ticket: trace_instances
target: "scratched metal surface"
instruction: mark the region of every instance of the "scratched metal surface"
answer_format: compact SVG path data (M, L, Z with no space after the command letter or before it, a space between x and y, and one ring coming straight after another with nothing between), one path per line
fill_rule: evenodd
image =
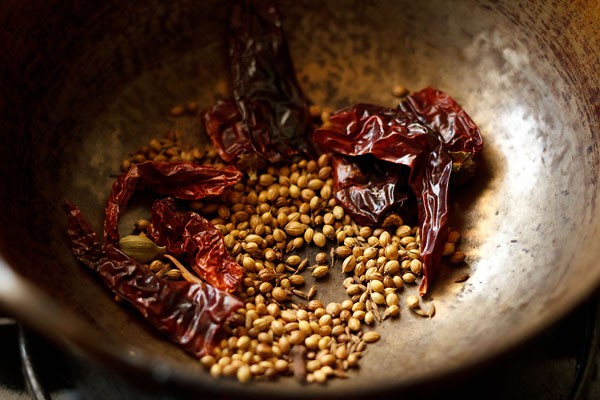
M378 390L402 390L463 372L507 350L549 325L586 298L599 283L600 215L597 207L600 117L599 93L600 71L600 30L595 22L600 10L593 0L570 5L560 1L530 2L519 8L511 2L353 2L306 2L281 2L292 55L304 89L316 103L337 107L359 102L394 105L389 88L400 82L414 91L431 84L453 95L481 127L486 143L481 171L465 192L451 194L452 224L463 232L468 264L451 270L435 284L430 296L438 311L431 321L418 318L403 309L400 319L380 326L382 340L371 348L349 380L306 386L290 380L244 385L228 380L214 380L192 359L161 338L130 311L114 303L96 278L73 260L65 236L60 201L67 197L81 206L100 232L104 203L122 156L175 124L165 113L174 104L197 99L204 107L213 103L227 80L225 35L226 11L218 2L164 4L157 1L67 6L67 2L7 2L0 33L4 38L0 50L5 62L2 95L2 174L6 181L0 216L0 301L47 336L132 378L159 385L175 383L178 390L202 390L262 396L363 396ZM325 301L345 298L335 275L319 288L319 298ZM455 283L457 275L471 274L467 282ZM193 134L198 128L191 122L183 128Z

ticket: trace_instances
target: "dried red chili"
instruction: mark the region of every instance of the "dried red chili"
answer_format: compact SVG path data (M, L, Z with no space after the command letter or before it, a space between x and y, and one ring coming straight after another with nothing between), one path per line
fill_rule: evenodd
M83 263L97 272L106 286L137 309L150 323L187 351L199 358L205 354L219 341L224 322L244 303L235 297L208 284L201 285L183 281L171 281L158 278L154 274L124 253L115 245L111 243L101 244L92 228L75 205L65 201L64 208L68 215L68 234L71 240L74 254Z
M244 122L235 102L233 99L219 101L202 115L204 125L207 133L213 145L221 158L226 161L235 165L239 168L245 171L256 171L264 166L265 161L259 154L255 152L251 142L248 129L248 125Z
M427 292L429 280L435 276L445 241L444 234L447 228L448 208L447 200L450 177L453 170L453 163L449 150L456 156L456 160L464 162L463 168L454 168L455 173L462 172L462 181L474 172L474 161L483 144L479 131L473 122L454 100L442 92L428 88L411 96L396 109L360 104L343 110L332 115L329 127L316 130L313 136L322 150L339 155L352 157L352 166L347 167L336 160L334 180L336 187L336 198L356 220L376 224L395 205L390 186L394 184L394 178L355 167L358 159L372 169L383 161L411 168L408 183L417 197L418 210L421 227L421 258L424 275L420 289L422 296ZM350 168L351 174L344 173L344 168ZM399 175L396 184L404 181ZM383 193L375 191L385 187Z
M444 92L431 88L427 88L409 95L399 106L400 109L414 113L422 123L441 135L443 141L453 162L452 182L464 183L473 177L476 167L476 163L483 147L483 140L479 129L475 123L455 100Z
M222 235L213 224L195 212L178 212L172 199L164 199L154 203L151 214L151 224L146 233L159 245L166 246L168 254L178 257L183 257L200 278L219 289L231 292L238 288L243 272L241 268L230 256L225 246Z
M77 207L69 202L65 202L65 210L68 214L68 230L75 256L86 265L97 271L108 288L138 309L147 320L192 354L200 357L214 344L225 320L243 303L228 293L238 289L242 275L242 268L232 260L225 250L223 239L214 226L195 213L176 214L173 208L173 200L158 201L153 210L153 220L157 225L150 228L153 235L168 242L170 248L178 255L187 255L192 267L208 284L194 284L184 281L174 282L158 278L118 248L118 220L135 190L150 189L157 193L188 200L216 196L241 179L241 172L232 166L222 169L183 162L148 162L134 165L114 182L107 206L104 227L105 244L101 245L94 232ZM168 227L168 221L182 225ZM165 221L159 220L164 213Z
M263 0L239 0L234 2L230 20L229 35L229 50L234 101L240 116L235 114L230 101L219 103L203 116L207 132L220 155L226 160L235 163L242 169L255 169L258 161L270 163L282 161L296 154L310 152L311 148L307 138L313 129L307 101L297 81L293 66L283 31L281 18L272 2Z
M104 226L105 242L115 244L119 241L118 219L135 190L149 189L159 194L166 195L185 200L196 200L220 195L225 190L238 182L242 174L234 166L228 166L222 169L185 162L146 162L133 165L129 170L118 178L113 185L108 201ZM191 267L199 276L220 289L232 292L238 288L243 272L241 267L232 261L225 248L222 235L207 221L200 217L187 216L187 220L177 219L180 223L191 222L187 232L184 226L176 228L176 232L188 235L195 235L199 237L195 239L183 235L180 240L186 243L179 251L174 243L173 250L178 254L186 253L191 262ZM199 229L208 229L207 235L214 235L214 240L208 241ZM157 237L163 237L157 228L151 231ZM170 240L174 242L173 232L169 232ZM205 257L216 257L212 260L206 260ZM167 228L166 224L161 224L161 228ZM154 221L160 221L157 216ZM201 246L211 246L206 248Z
M373 157L346 157L333 154L330 156L334 181L334 191L337 201L344 206L347 211L357 223L364 225L380 225L384 217L392 212L397 212L407 219L414 217L412 210L417 208L411 188L408 185L408 170L391 163L380 161Z

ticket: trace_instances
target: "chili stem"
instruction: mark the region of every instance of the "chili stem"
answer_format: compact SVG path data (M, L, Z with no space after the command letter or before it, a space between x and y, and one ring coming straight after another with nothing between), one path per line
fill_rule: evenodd
M183 278L192 283L203 284L205 283L201 280L201 279L194 275L187 269L174 257L168 254L164 254L163 256L170 260L174 265L177 268L181 271Z

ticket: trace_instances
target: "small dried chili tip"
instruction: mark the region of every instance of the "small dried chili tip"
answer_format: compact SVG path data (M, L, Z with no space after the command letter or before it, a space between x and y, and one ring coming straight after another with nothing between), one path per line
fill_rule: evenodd
M172 281L160 279L147 269L121 251L117 246L111 243L101 244L92 228L75 205L65 201L64 208L68 216L68 234L71 241L73 251L77 259L98 273L105 285L114 293L137 309L149 323L197 358L207 354L220 338L224 324L243 303L235 297L208 284L196 284L185 281Z

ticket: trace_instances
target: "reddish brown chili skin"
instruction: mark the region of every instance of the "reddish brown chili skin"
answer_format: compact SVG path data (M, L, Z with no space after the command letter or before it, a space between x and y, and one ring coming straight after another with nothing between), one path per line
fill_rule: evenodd
M243 120L247 123L254 150L270 162L283 161L295 154L309 151L308 135L312 132L311 118L308 109L308 102L298 83L283 30L282 20L273 2L262 0L239 0L234 2L230 22L229 43L234 98Z
M196 200L221 194L241 179L241 172L232 166L222 169L185 162L147 162L134 165L117 179L113 185L106 209L104 228L105 244L100 244L94 231L74 204L66 201L64 207L68 217L68 232L75 256L84 264L96 271L109 289L135 307L151 324L196 357L204 355L216 342L225 322L243 302L228 293L239 289L243 268L231 260L225 249L223 239L214 226L197 214L189 213L180 216L171 209L172 200L159 201L153 212L156 221L158 210L163 206L174 212L171 219L181 221L184 231L167 232L173 244L184 243L179 254L185 253L192 263L192 267L208 284L195 284L185 281L172 281L161 279L119 249L118 220L135 191L148 189L162 195L171 196L186 200ZM155 235L159 235L159 226L151 227Z
M133 165L130 170L120 176L114 183L108 200L104 225L105 242L116 245L119 239L118 224L119 217L126 207L129 200L135 191L147 189L157 193L185 200L196 200L219 195L239 181L242 173L233 166L228 166L223 169L186 162L158 162L148 161L143 163ZM238 289L243 272L241 266L232 261L225 248L222 235L207 221L196 213L196 217L189 216L182 223L187 222L194 226L196 239L183 236L179 239L187 243L186 254L191 262L191 267L202 278L222 290L233 292ZM157 227L151 231L156 237L160 237ZM215 257L211 260L206 260L202 257ZM196 247L192 248L192 243L197 243ZM211 240L204 239L210 235ZM203 244L211 249L203 248ZM181 250L175 254L182 254ZM179 233L184 234L180 228ZM167 225L162 224L163 229Z
M252 169L256 170L264 165L264 160L259 154L255 152L251 142L248 129L248 125L244 122L235 102L232 98L225 100L220 100L212 107L204 113L202 117L204 126L209 137L214 147L222 159L237 166L241 169L245 170Z
M483 148L483 141L480 130L475 123L459 104L450 96L441 91L429 87L420 91L410 94L404 102L400 103L399 108L406 111L410 111L416 115L420 121L434 131L440 134L446 147L449 152L456 152L461 151L479 154Z
M273 2L266 0L234 0L229 29L229 53L232 76L233 99L220 102L203 114L203 121L207 132L222 158L237 165L242 170L256 169L261 166L286 160L295 155L314 151L308 139L313 129L311 117L308 108L308 102L298 83L283 30L281 18ZM236 105L237 114L231 106Z
M223 323L243 304L240 300L226 292L205 284L196 284L185 281L171 281L158 278L154 274L121 251L116 245L109 243L101 245L94 231L76 206L69 202L65 202L64 208L68 216L68 234L72 244L73 251L77 259L98 273L105 285L114 293L137 309L144 318L152 325L191 354L198 358L208 353L219 340L223 331Z
M426 88L408 96L398 107L404 111L411 112L425 125L440 135L453 162L452 183L464 183L473 178L483 147L483 139L480 131L476 124L458 103L452 97L441 91L431 88Z
M421 235L421 258L424 274L420 290L422 296L427 292L429 280L436 275L444 244L448 215L448 190L451 176L454 182L462 183L473 177L476 162L483 147L483 141L478 127L456 101L442 91L428 88L410 95L394 109L362 104L351 107L334 114L331 119L331 127L317 130L313 136L323 151L334 152L334 184L337 188L335 197L359 222L373 224L380 221L393 206L390 185L394 184L394 178L380 173L375 175L357 167L359 161L367 155L375 159L371 164L383 161L409 167L411 172L408 181L417 198ZM345 166L340 160L349 160L350 164ZM397 177L396 185L405 180ZM351 189L352 195L346 194ZM350 174L343 171L354 171Z
M409 220L414 219L416 207L414 195L408 184L408 171L392 163L380 161L375 158L355 157L346 157L332 153L330 156L333 176L334 195L338 203L342 204L346 210L356 222L362 225L378 225L382 223L385 216L392 212L400 214L404 219Z
M232 292L238 289L243 275L243 270L230 256L225 246L223 237L216 227L203 217L194 212L178 212L172 199L164 199L154 203L151 214L151 224L148 230L148 235L158 244L167 248L167 252L179 258L183 258L186 264L191 266L198 276L211 285L221 290Z

